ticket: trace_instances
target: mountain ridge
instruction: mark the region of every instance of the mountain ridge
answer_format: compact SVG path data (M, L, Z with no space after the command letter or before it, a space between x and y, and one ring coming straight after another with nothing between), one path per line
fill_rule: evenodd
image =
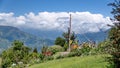
M107 30L101 30L98 32L91 32L80 34L75 34L77 35L77 39L81 42L79 43L86 42L89 40L97 42L100 42L106 39L108 35L109 29ZM49 31L45 31L34 29L28 29L26 30L22 30L24 31L32 34L36 36L40 36L41 37L50 39L54 40L58 37L62 37L62 35L63 31L54 30L52 31L53 30ZM30 32L30 30L31 30L31 31Z
M35 47L39 49L40 51L40 48L44 45L49 45L47 46L52 45L53 45L53 41L48 39L43 39L39 37L33 35L29 33L23 31L18 28L10 26L0 26L0 41L1 45L0 43L0 49L5 49L11 46L11 44L14 40L18 40L22 41L25 45L30 47L33 48Z

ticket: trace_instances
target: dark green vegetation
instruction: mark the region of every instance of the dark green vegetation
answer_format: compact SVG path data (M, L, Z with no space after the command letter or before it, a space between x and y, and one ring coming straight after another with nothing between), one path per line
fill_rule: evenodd
M20 41L16 40L12 43L11 47L6 50L2 52L2 63L0 59L0 61L1 67L3 68L12 67L17 68L21 67L19 68L24 68L25 67L33 64L38 63L45 61L50 60L52 59L50 55L49 56L48 47L43 47L42 49L42 53L38 53L37 48L34 48L32 52L31 50L32 49L24 45L24 43ZM51 53L57 52L63 50L62 47L60 48L56 46L54 48L53 46L49 48L49 51L55 51Z
M34 64L46 62L52 60L65 58L72 57L82 57L91 55L106 54L108 53L104 53L104 51L102 52L101 48L105 46L98 45L100 46L98 47L93 47L95 46L91 43L87 43L87 42L82 44L80 47L80 48L71 49L71 52L65 52L64 47L62 47L59 45L52 46L48 47L49 46L43 46L41 50L41 53L37 51L37 49L35 48L32 50L28 47L24 45L25 44L19 41L14 41L12 44L12 46L6 50L2 52L2 68L11 67L19 68L20 67L22 68L30 66Z
M29 62L30 58L29 54L30 48L29 48L25 46L24 45L22 42L18 41L14 41L11 47L12 48L10 48L5 51L3 51L2 56L2 61L1 66L2 68L11 67L17 64L19 65L20 63L23 64L27 64ZM17 67L17 66L16 65L16 67Z
M62 35L62 37L57 37L55 41L55 44L58 45L59 45L64 48L65 52L68 48L68 45L70 41L70 44L71 45L78 45L78 40L76 39L77 37L75 33L73 32L70 36L70 40L69 39L69 33L68 32L64 32Z
M6 68L10 67L15 68L24 68L30 65L38 63L43 62L44 56L46 56L40 53L39 54L36 48L33 49L35 50L30 50L32 49L24 45L24 43L20 41L16 40L12 43L11 47L6 50L2 52L2 58L1 56L2 60L2 63L0 58L0 63L2 68Z
M61 37L57 37L55 41L55 44L58 45L59 45L63 47L65 43L65 39Z
M37 37L22 31L15 27L7 26L0 26L0 49L2 49L2 50L7 48L10 47L11 43L15 40L19 40L23 42L24 42L24 44L30 47L34 48L35 47L39 49L42 48L40 47L44 45L43 44L49 45L53 44L53 41L49 40L50 39L45 39L39 38Z
M2 59L0 57L0 67L1 65Z
M111 56L113 57L109 57L108 60L111 65L108 67L112 68L110 67L116 68L120 68L120 0L115 0L115 2L109 4L109 6L110 6L114 7L111 9L113 9L111 13L113 14L115 19L114 19L113 23L114 21L114 26L110 26L112 27L109 33L109 35L108 39L110 40L109 48L108 51L109 49L109 54L113 55Z

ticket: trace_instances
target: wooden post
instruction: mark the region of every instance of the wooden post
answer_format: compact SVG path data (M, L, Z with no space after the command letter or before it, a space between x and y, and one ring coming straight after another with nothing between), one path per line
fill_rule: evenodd
M71 15L70 13L70 18L68 31L69 37L69 53L71 50L71 46L70 42L71 34Z

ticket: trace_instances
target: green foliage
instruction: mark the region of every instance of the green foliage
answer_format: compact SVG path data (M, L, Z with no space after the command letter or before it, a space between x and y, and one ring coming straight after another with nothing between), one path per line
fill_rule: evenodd
M29 54L30 48L29 48L25 46L24 45L22 42L15 40L12 45L12 47L2 52L2 68L11 67L11 66L13 63L18 64L18 62L28 63L26 62L30 60L29 59L25 59L25 56L26 58Z
M48 51L48 46L43 46L41 49L42 54L43 53Z
M61 59L69 56L67 55L69 54L62 54L65 52L57 52L57 53L53 55L54 59Z
M76 50L72 50L72 52L70 52L68 56L71 57L77 56L81 56L82 54L82 53L81 49L74 49Z
M53 51L54 53L58 50L57 49L56 50L57 46L56 47L53 46L54 47L43 46L41 50L42 53L40 54L39 55L40 60L42 60L42 62L50 60L51 60L55 59L52 57ZM61 46L58 46L58 48L59 47Z
M44 58L44 62L45 61L53 60L55 58L52 56L45 56Z
M114 15L115 21L118 21L114 23L114 27L113 25L109 33L109 37L108 37L110 41L110 45L108 46L110 46L109 50L109 54L113 55L112 56L112 57L108 59L108 60L112 67L112 64L114 68L119 68L120 66L120 0L115 0L114 2L109 4L109 6L110 6L114 7L111 9L113 9L111 13Z
M62 35L65 39L68 43L69 36L69 33L68 32L64 32ZM75 40L77 37L74 32L73 32L70 37L70 40L75 41Z
M71 39L74 43L77 37L74 32L71 34L70 41Z
M64 50L64 48L58 45L55 45L48 48L48 50L52 52L54 54L57 52L63 52Z
M43 61L45 57L41 52L39 55L40 60L42 60Z
M68 47L68 43L66 42L64 45L64 50L67 51Z
M29 58L29 64L34 65L32 64L36 64L42 62L42 60L40 58L38 53L32 52L34 53L29 54L29 56L24 58L27 59Z
M82 54L78 52L70 52L68 55L68 57L72 57L79 56Z
M34 48L33 52L36 53L38 53L37 48Z
M74 32L70 35L70 41L69 40L69 32L65 32L61 35L63 36L65 40L64 47L65 51L67 51L67 50L69 46L68 47L69 41L71 46L73 44L79 45L78 44L78 40L76 40L77 37Z
M65 39L61 37L57 37L55 41L55 45L59 45L63 47L65 43Z
M112 28L109 34L109 38L111 42L109 46L112 48L109 48L109 54L113 55L112 56L109 61L111 63L112 63L113 66L113 63L115 68L119 68L120 64L120 59L119 61L120 57L120 28Z
M90 50L92 49L91 44L87 43L83 43L81 49L82 55L89 55Z
M113 3L109 3L108 6L112 6L113 7L111 12L114 16L114 18L118 21L120 21L120 13L119 15L120 11L120 1L118 0L114 0L114 2Z
M111 40L106 39L108 40L103 41L99 43L97 48L95 49L97 49L99 53L106 54L110 53L109 52L110 46L109 46L111 42L109 41Z

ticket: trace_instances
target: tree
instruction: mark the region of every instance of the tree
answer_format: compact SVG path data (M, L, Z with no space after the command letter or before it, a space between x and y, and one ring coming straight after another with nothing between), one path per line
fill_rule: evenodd
M77 37L75 33L73 31L70 35L70 41L69 38L69 31L67 32L65 32L61 35L63 36L65 40L64 49L67 50L69 46L68 45L70 42L70 45L74 44L78 44L78 40L76 40ZM71 46L69 47L71 48Z
M73 32L70 37L70 41L71 40L74 42L76 42L76 39L77 37L74 32ZM66 31L65 33L64 31L63 36L68 44L69 40L69 38L68 40L69 35Z
M34 48L33 53L38 53L37 48Z
M61 45L59 46L64 47L65 41L65 39L61 37L57 37L55 41L55 45Z
M112 8L112 12L111 13L114 15L114 21L113 22L114 22L114 26L113 25L109 33L109 37L108 37L110 41L110 47L112 47L109 49L110 51L109 52L113 56L111 58L109 58L109 61L114 68L119 68L120 67L120 0L115 0L113 3L108 4L110 6L114 7ZM113 19L112 20L113 20Z
M48 46L44 46L41 48L41 52L44 53L48 51Z
M11 66L11 65L15 63L16 64L18 64L18 62L22 62L25 63L29 61L29 59L25 60L23 59L26 58L28 56L29 56L30 47L29 49L27 46L23 46L25 45L21 42L17 40L15 40L12 45L13 46L8 49L2 52L2 68L6 68Z

